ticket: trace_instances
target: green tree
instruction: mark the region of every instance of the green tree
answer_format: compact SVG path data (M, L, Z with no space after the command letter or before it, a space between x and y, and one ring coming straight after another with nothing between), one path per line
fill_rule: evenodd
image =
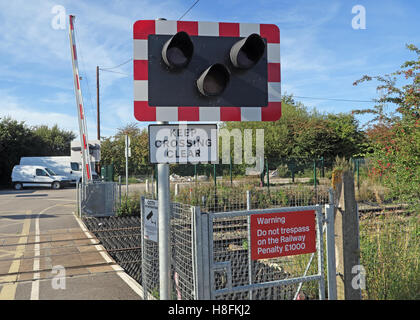
M395 72L381 76L365 76L355 82L354 86L363 82L375 80L380 83L376 89L382 93L373 108L355 111L356 114L373 114L374 118L369 123L368 133L373 145L373 152L370 156L373 160L372 175L380 177L382 182L391 190L392 197L412 205L416 210L420 210L420 104L420 51L415 45L407 45L407 49L416 55L415 59L406 62ZM387 111L389 105L395 106L395 110Z
M23 122L19 122L8 117L1 119L0 126L0 154L2 155L0 158L0 184L9 184L11 172L14 165L19 163L22 154L29 154L32 152L32 148L35 138L32 132Z
M278 121L272 122L228 122L224 124L224 127L230 130L234 128L245 129L264 129L264 146L265 156L269 161L271 169L282 163L289 163L292 161L298 166L304 166L321 157L333 161L337 155L348 158L364 150L365 136L359 128L359 124L352 114L320 114L316 109L312 110L308 110L302 103L294 101L293 96L285 95L282 101L282 116Z
M35 136L38 137L42 145L38 150L37 156L48 156L52 155L59 156L66 156L70 155L70 147L71 141L75 139L75 134L70 131L66 131L59 128L58 125L55 125L50 128L45 125L41 125L33 127L32 131Z
M125 176L125 135L128 134L130 138L131 156L129 159L129 175L139 175L150 174L152 171L152 167L149 163L148 148L148 134L146 129L142 130L138 128L136 123L132 123L120 128L119 128L115 136L103 139L101 146L101 162L104 164L114 164L115 175Z
M51 128L43 125L36 127L29 127L23 122L19 122L8 117L0 120L0 155L0 184L4 185L10 183L13 166L19 163L22 156L51 156L70 155L70 143L75 137L73 133L59 129L57 125Z

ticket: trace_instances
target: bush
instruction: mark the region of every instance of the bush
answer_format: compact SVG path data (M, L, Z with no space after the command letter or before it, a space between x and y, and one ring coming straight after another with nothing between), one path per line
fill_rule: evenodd
M420 252L420 231L419 216L407 217L394 214L388 214L378 217L370 218L363 221L360 225L360 232L361 263L366 271L366 290L362 292L363 298L378 300L389 299L416 300L420 299L420 270L419 266Z
M121 205L117 210L117 216L129 216L127 215L136 216L140 216L141 212L140 211L140 204L139 197L136 193L134 196L123 196L121 200Z

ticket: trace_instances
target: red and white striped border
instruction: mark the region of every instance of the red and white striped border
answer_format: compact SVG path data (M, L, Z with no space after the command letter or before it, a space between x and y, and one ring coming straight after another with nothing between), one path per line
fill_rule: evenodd
M139 20L133 25L134 53L133 57L134 75L134 115L137 120L150 122L157 121L277 121L281 116L281 96L280 38L280 32L278 26L271 24L259 24L237 23L182 21L156 20ZM268 74L268 106L264 107L199 107L149 106L148 101L148 34L161 34L172 35L183 30L192 36L210 36L245 37L253 33L257 33L267 40Z

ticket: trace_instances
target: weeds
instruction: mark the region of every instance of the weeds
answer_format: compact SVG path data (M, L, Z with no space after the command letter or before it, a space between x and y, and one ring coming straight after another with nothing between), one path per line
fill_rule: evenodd
M419 216L405 217L400 215L396 215L391 213L361 221L360 229L361 264L365 267L367 288L362 293L364 299L378 300L389 299L417 300L420 299L420 271L419 267L420 249L420 237Z

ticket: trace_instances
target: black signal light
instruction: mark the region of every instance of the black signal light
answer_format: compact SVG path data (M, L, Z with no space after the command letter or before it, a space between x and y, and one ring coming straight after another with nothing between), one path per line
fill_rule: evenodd
M187 66L191 59L193 55L194 50L194 46L189 35L186 32L182 31L177 33L173 36L163 45L162 52L162 57L166 65L172 68L183 68Z
M227 67L223 64L218 63L212 65L205 70L200 76L197 80L197 87L201 94L205 96L218 96L224 91L228 84L230 79L230 73Z
M230 59L233 65L237 68L244 69L248 69L254 66L261 58L264 54L266 45L261 36L254 33L243 39L235 43L232 47L230 51Z

